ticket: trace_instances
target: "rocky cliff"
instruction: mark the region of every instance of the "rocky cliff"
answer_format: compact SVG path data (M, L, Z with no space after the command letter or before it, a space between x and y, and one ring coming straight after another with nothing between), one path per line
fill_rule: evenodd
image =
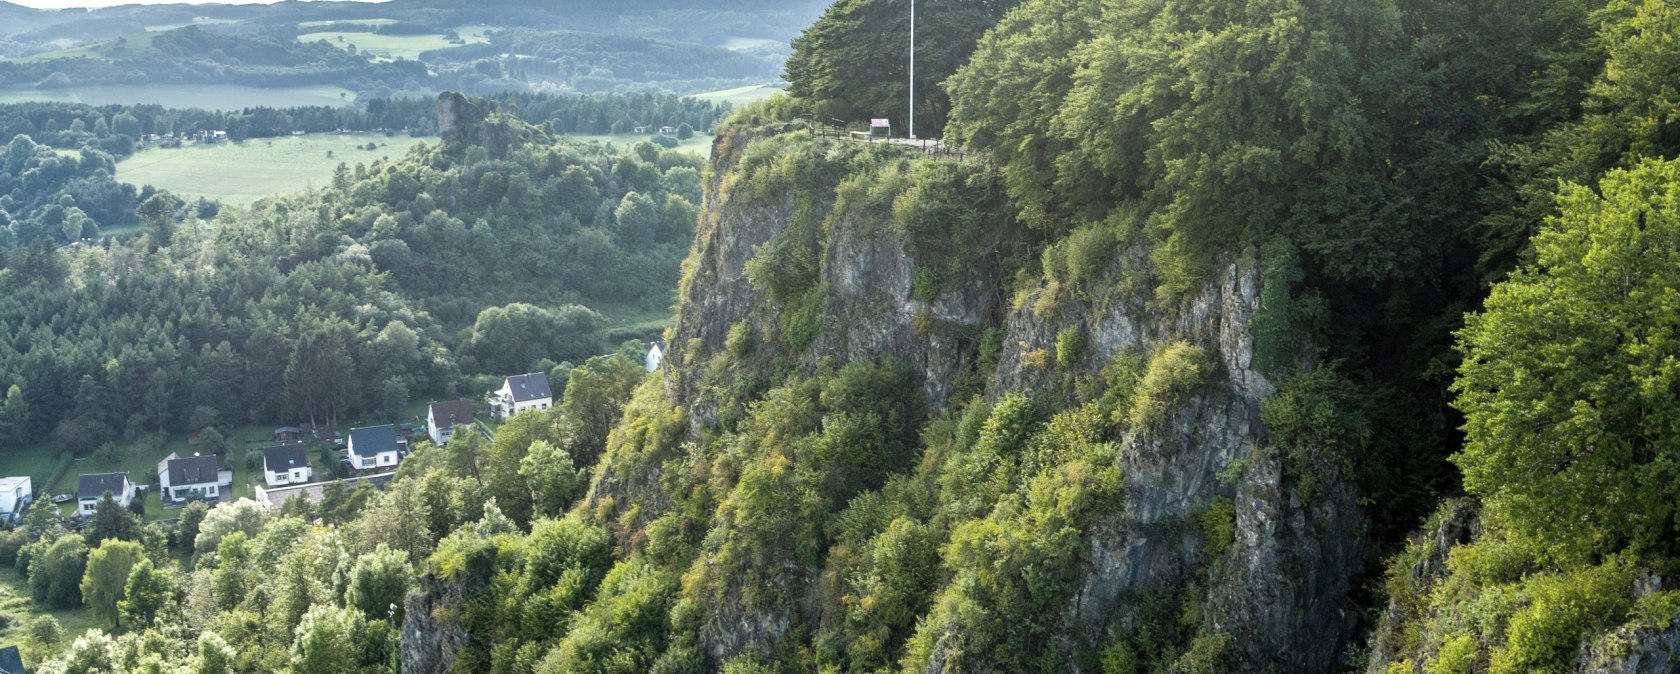
M1012 308L1005 289L1015 283L1006 251L1033 247L1006 210L962 226L977 246L931 298L917 287L917 271L938 263L920 252L914 234L892 225L895 209L860 206L872 188L891 188L909 165L941 161L889 150L862 151L843 142L802 137L790 126L738 127L717 138L707 200L682 292L670 363L663 373L667 399L686 413L691 441L722 433L752 397L740 394L743 379L759 392L778 376L861 360L889 358L910 365L932 410L953 405L958 381L984 358L981 335L990 328L1002 335L983 389L991 400L1016 392L1066 406L1079 396L1070 382L1093 379L1121 353L1154 353L1169 343L1186 343L1211 355L1208 381L1165 411L1163 422L1123 433L1113 464L1124 474L1124 495L1079 534L1086 542L1057 642L1077 672L1095 648L1141 626L1143 598L1167 596L1198 607L1200 633L1225 646L1224 661L1241 671L1332 671L1356 621L1346 602L1367 555L1356 495L1346 484L1327 484L1305 499L1268 445L1259 409L1277 387L1255 367L1252 322L1261 294L1261 271L1254 262L1225 262L1213 270L1205 287L1165 309L1143 292L1074 293L1052 311L1041 311L1047 287L1027 288ZM773 649L794 629L823 619L811 602L792 601L760 610L708 605L699 639L714 663L747 650ZM812 281L821 328L806 344L789 346L788 314L802 310L752 278L752 261L791 238L817 260ZM670 503L669 496L643 490L660 480L614 473L609 467L598 479L592 503ZM1223 552L1213 560L1197 517L1227 503L1231 509L1230 539L1211 546ZM1063 335L1082 334L1085 345L1062 369L1047 364ZM1148 260L1142 250L1109 261L1102 278L1115 279ZM795 569L783 591L812 594L817 568ZM921 672L950 671L946 647L936 646ZM833 166L863 161L885 168L842 175ZM817 157L804 165L784 159L796 151ZM778 160L785 188L770 186ZM751 158L773 144L775 159ZM956 633L934 643L960 644Z

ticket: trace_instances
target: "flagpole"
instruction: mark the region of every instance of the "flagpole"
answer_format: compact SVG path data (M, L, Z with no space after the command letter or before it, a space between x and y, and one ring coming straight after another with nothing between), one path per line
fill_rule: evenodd
M915 48L916 40L915 27L915 0L910 0L910 62L909 101L909 139L916 139L914 124L915 120Z

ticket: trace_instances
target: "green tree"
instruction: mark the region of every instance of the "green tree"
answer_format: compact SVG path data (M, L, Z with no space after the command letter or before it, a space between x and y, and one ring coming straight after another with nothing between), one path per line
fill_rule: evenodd
M164 192L155 195L142 202L136 212L144 227L149 245L154 249L168 246L172 243L176 224L176 213L180 206L180 201L171 194Z
M312 423L336 424L339 414L353 402L357 392L354 363L351 356L356 338L354 327L337 315L306 321L300 328L298 339L285 372L287 390L298 408L306 414Z
M109 620L113 629L119 626L121 614L119 606L124 597L129 577L134 567L145 557L144 550L140 544L130 541L107 539L90 552L80 588L84 603L98 616Z
M188 552L192 552L202 523L209 511L209 506L202 501L195 500L189 503L181 509L177 525L175 543L178 549Z
M52 651L61 643L65 636L65 632L58 620L50 615L39 615L30 619L25 625L24 650L31 662L40 662L44 655Z
M519 464L518 475L530 491L533 505L533 517L557 516L567 511L586 485L586 475L576 468L570 455L565 451L546 441L539 440L530 444L526 454Z
M12 442L21 443L26 439L29 431L29 411L28 404L19 385L13 383L7 390L4 401L0 403L0 438L5 438Z
M198 656L191 670L191 674L233 674L236 653L223 638L214 632L206 631L201 634L198 643Z
M140 519L117 501L110 492L105 492L97 503L93 517L86 526L84 536L87 546L91 548L98 546L108 539L128 541L139 541L142 534Z
M62 609L72 608L82 603L81 584L87 562L88 550L81 536L73 534L64 534L50 541L43 540L30 547L37 548L29 557L29 581L34 601L45 606Z
M1676 504L1680 502L1680 435L1680 390L1671 384L1680 372L1680 254L1672 244L1680 235L1680 163L1653 161L1605 176L1596 192L1587 186L1566 185L1559 198L1559 212L1533 240L1534 260L1494 288L1482 312L1469 316L1458 346L1464 357L1455 386L1457 408L1465 414L1465 446L1453 459L1463 470L1465 488L1482 499L1491 520L1508 526L1550 560L1579 563L1621 550L1668 555L1680 551Z
M362 662L360 644L367 625L360 612L325 604L311 607L297 626L287 669L295 674L316 673L348 673L358 671Z
M118 606L122 619L132 629L143 629L152 624L153 620L179 601L180 589L174 578L167 570L156 568L150 558L142 558L132 569L124 590L124 597Z
M391 607L395 606L396 620L401 621L405 595L415 582L415 574L403 553L380 546L375 552L359 556L352 570L345 600L348 606L360 611L369 621L390 618Z
M898 133L906 133L909 95L908 55L910 40L910 3L906 0L839 0L793 42L793 53L787 61L785 76L791 95L815 103L818 115L856 121L877 117L892 118ZM938 86L968 59L980 37L1020 0L921 0L918 4L916 62L917 132L920 137L939 137L951 105L945 92Z

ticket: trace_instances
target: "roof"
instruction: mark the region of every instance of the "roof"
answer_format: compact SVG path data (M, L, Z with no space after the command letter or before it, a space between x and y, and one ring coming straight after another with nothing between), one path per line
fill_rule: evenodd
M27 674L23 664L18 647L14 645L0 649L0 673L7 674Z
M79 500L98 500L106 491L120 496L125 490L128 478L126 473L107 473L105 474L84 474L79 476L77 494Z
M435 421L439 428L448 428L460 423L466 423L471 421L473 417L471 403L466 400L443 402L433 402L430 406L430 418Z
M349 439L349 447L351 452L357 456L364 457L371 457L384 452L398 451L397 433L394 425L384 425L371 427L355 428L351 429Z
M269 510L278 509L293 498L302 498L311 503L320 503L328 485L340 482L352 487L356 482L365 481L382 490L395 476L395 471L372 475L347 478L341 480L273 488L256 487L259 503Z
M284 426L278 427L274 430L274 434L289 433L301 433L301 429L293 426Z
M273 471L309 466L305 445L299 444L266 447L262 452L265 469Z
M538 372L521 375L506 377L505 384L512 395L514 402L528 402L534 400L553 397L546 374Z
M31 481L30 477L25 476L23 477L8 477L0 478L0 491L9 491L24 485L30 485Z
M219 462L214 455L170 459L166 464L171 488L197 484L218 483Z

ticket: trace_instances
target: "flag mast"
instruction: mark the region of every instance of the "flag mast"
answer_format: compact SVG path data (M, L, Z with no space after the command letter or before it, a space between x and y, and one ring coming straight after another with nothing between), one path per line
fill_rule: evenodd
M909 139L916 139L914 124L915 120L915 46L916 42L915 27L915 0L910 0L910 65L909 70L910 74L909 89Z

